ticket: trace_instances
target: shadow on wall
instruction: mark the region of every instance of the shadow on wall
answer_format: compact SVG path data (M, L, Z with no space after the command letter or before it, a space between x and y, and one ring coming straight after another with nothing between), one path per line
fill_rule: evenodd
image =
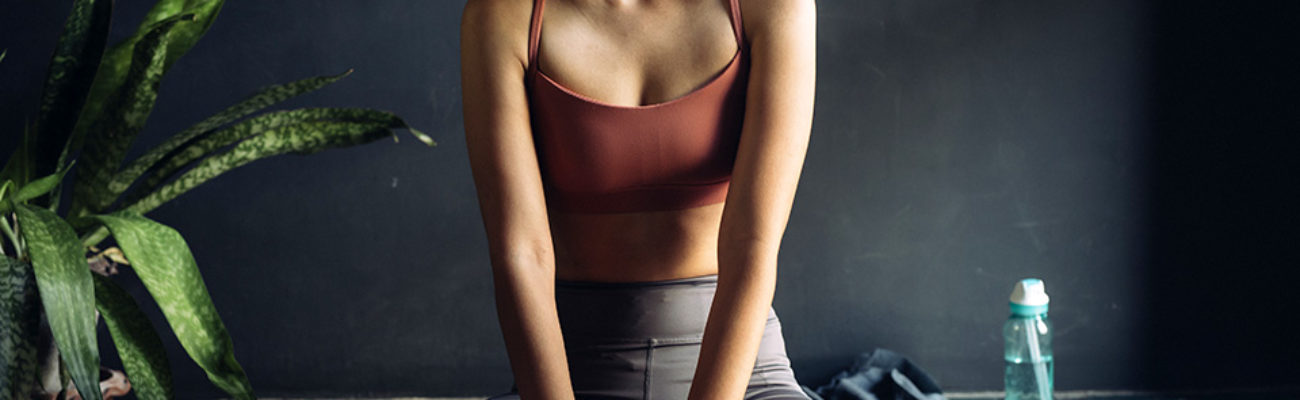
M1300 347L1290 326L1300 302L1296 269L1300 267L1298 216L1296 135L1300 112L1297 100L1297 24L1300 2L1160 1L1152 8L1154 45L1150 118L1151 127L1148 210L1150 242L1145 280L1151 307L1145 333L1146 378L1157 389L1204 389L1293 387L1300 372Z

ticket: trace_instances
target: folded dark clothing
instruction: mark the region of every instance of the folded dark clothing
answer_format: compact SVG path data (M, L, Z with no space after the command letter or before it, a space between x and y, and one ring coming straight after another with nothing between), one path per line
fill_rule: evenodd
M876 349L871 352L859 354L850 368L837 374L829 383L814 390L801 385L805 393L815 400L941 400L945 399L938 385L923 371L900 354L884 349Z

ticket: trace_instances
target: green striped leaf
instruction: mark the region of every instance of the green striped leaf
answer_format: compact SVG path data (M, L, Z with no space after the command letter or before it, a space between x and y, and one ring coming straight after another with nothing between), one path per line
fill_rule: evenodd
M36 176L47 175L58 169L57 163L60 152L74 129L74 125L85 104L103 55L107 37L113 2L108 0L75 0L52 58L42 92L39 109L34 124L35 137L28 150L33 164L31 173Z
M346 147L371 142L386 136L395 137L386 124L324 121L312 121L273 129L254 137L244 140L225 152L209 156L171 182L125 208L143 214L197 186L225 172L259 159L287 153L309 154L329 148Z
M34 181L23 186L17 190L9 201L0 202L0 214L8 213L12 204L15 204L27 201L49 192L58 186L64 176L71 167L71 164L53 174ZM4 197L5 190L0 188L0 199L6 198ZM5 186L11 185L12 181L5 180Z
M83 167L78 173L74 188L74 201L70 216L77 217L85 214L98 212L112 202L113 198L107 190L108 183L119 166L128 148L145 123L155 103L158 86L163 75L164 47L168 40L168 34L177 23L183 20L192 20L194 15L189 14L162 21L137 43L130 68L120 88L110 99L104 109L103 117L97 121L95 134L87 138L87 145L81 156L84 161Z
M130 37L110 47L104 54L103 62L95 76L94 82L89 93L89 100L78 120L67 147L69 153L75 154L80 150L88 134L100 129L93 125L103 116L105 105L124 83L128 74L136 45L141 40L160 23L184 14L194 14L194 22L177 26L169 36L162 69L164 73L204 35L215 19L224 3L220 0L158 0L138 27L136 33Z
M62 358L67 364L71 376L83 398L89 400L101 399L99 388L99 358L95 323L94 294L91 273L80 242L70 226L54 213L46 209L18 203L16 208L22 235L25 239L47 319Z
M224 4L224 0L160 0L155 3L142 22L139 32L147 32L147 26L161 22L178 15L189 14L196 14L196 23L178 27L167 47L167 60L165 64L165 69L170 69L174 62L190 50L212 25Z
M72 165L70 164L50 175L36 180L23 186L16 191L12 200L15 203L26 201L47 193L59 185L66 173L70 170Z
M96 305L108 328L129 380L137 398L146 399L173 399L174 395L169 363L162 343L149 319L140 309L132 296L120 287L112 279L93 273Z
M18 185L26 184L32 178L34 166L30 156L34 143L34 139L28 125L25 122L23 134L17 147L7 161L3 170L0 170L0 180L11 181Z
M393 113L371 109L355 108L306 108L271 112L253 117L219 131L211 132L170 155L156 166L148 178L127 197L126 203L133 202L143 195L152 192L163 181L190 163L219 149L247 138L261 134L269 130L310 121L337 121L381 124L393 129L406 129L419 137L423 135Z
M236 104L172 136L165 141L134 160L115 175L109 185L110 190L119 195L146 171L171 152L202 134L209 133L211 130L269 106L298 95L310 92L337 81L350 74L352 68L338 75L313 77L281 85L275 85L264 88Z
M212 302L189 248L179 233L170 228L128 210L107 215L92 216L107 226L138 276L163 312L172 330L190 357L204 370L212 383L237 399L254 399L253 390L242 368L235 359L232 342Z
M0 255L0 398L9 399L28 399L36 381L35 377L39 368L35 339L39 336L40 310L40 302L34 274L30 265L10 257Z
M3 50L5 51L0 51L0 61L3 61L7 53L7 49Z

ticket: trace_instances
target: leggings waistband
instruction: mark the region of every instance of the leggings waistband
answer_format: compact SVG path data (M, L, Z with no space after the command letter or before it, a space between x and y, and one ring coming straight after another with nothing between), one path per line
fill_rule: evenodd
M556 281L556 298L557 310L566 342L576 341L623 342L644 342L649 339L668 340L689 340L701 337L716 289L717 274L705 276L649 282L616 282Z
M716 284L718 278L718 274L710 274L701 276L666 280L637 282L606 282L567 280L555 279L557 291L561 288L568 289L624 289L628 290L677 285L687 285Z

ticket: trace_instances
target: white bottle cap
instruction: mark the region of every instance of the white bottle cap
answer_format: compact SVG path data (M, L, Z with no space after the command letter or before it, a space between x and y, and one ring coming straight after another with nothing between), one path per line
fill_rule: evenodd
M1029 278L1017 282L1010 297L1011 308L1014 313L1027 315L1046 312L1050 300L1048 295L1045 292L1045 287L1041 279Z

